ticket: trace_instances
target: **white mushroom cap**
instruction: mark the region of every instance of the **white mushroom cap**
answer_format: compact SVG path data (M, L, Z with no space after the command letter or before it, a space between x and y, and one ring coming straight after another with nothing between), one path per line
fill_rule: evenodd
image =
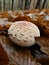
M34 24L30 22L24 21L18 21L14 23L10 26L10 27L8 31L8 34L11 34L10 39L15 43L18 45L23 46L30 46L35 44L35 38L33 37L37 37L41 35L40 34L38 27Z
M44 18L44 20L49 21L49 15L46 15Z
M40 15L44 15L45 13L46 12L42 11L38 14Z
M31 14L33 13L30 13L26 15L29 16L30 18L34 18L32 19L39 18L35 15L38 13Z
M13 23L14 22L9 22L7 18L0 18L0 25L3 26L8 25L6 24L12 25Z

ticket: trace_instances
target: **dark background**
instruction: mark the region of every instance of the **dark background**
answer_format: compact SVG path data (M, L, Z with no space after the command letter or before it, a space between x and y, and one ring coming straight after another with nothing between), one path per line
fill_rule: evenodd
M39 9L49 8L49 0L0 0L0 11L15 10L21 10L28 9L41 8Z

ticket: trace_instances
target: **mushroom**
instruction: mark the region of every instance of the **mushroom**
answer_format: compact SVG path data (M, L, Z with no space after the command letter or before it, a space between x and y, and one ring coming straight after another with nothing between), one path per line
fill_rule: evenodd
M39 37L40 36L40 32L37 26L34 24L30 22L24 21L16 21L18 22L14 22L10 27L8 30L8 33L11 40L16 44L22 46L31 46L35 44L35 37Z
M30 17L30 18L37 19L38 18L37 15L39 13L33 13L35 14L30 13L26 15Z

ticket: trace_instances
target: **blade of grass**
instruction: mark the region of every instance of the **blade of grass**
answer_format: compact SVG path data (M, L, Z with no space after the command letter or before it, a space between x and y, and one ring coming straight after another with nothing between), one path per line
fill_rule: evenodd
M44 8L46 1L47 0L44 0L44 2L42 8Z
M12 8L11 8L13 11L14 0L12 0Z
M5 12L5 0L3 2L4 6L3 4L3 9Z
M2 10L1 1L1 0L0 1L0 12Z

